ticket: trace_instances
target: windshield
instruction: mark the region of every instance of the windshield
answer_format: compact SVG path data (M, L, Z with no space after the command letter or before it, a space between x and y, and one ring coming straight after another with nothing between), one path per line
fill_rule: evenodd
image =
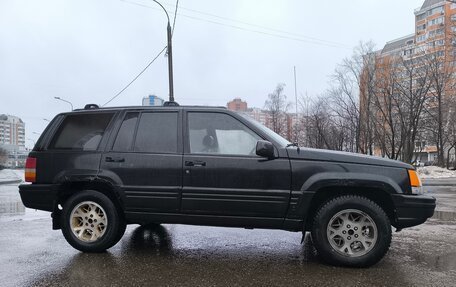
M259 129L275 142L279 144L280 147L286 147L290 142L281 136L265 126L249 116L250 115L239 113L244 118L252 124L257 128Z

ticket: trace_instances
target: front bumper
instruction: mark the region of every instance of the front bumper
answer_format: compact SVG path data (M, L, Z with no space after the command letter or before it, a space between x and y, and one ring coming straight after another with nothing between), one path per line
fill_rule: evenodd
M425 195L415 195L397 194L393 196L393 200L396 211L396 219L393 226L400 229L403 228L415 226L423 223L429 218L433 216L436 205L436 199L433 197Z
M51 212L54 210L55 202L57 199L57 191L52 184L22 184L18 186L21 199L24 205L29 208L42 210Z

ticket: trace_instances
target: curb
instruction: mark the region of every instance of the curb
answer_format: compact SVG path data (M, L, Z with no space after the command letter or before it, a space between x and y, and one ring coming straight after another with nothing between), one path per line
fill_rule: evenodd
M423 187L430 186L456 186L456 183L447 183L443 182L429 183L424 182L423 185Z
M16 179L16 180L0 181L0 185L5 184L19 183L23 181L20 179Z

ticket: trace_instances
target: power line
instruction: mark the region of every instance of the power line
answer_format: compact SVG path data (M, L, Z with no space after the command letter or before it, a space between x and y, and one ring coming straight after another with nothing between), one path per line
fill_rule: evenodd
M113 97L108 101L104 104L101 106L105 106L109 103L115 99L121 94L142 75L157 58L167 49L167 46L165 46L147 65L139 74L135 77L121 90Z
M136 81L150 66L167 48L167 46L165 46L148 64L140 73L121 90L113 97L108 101L104 104L101 106L104 106L111 102L112 101L125 91L128 87ZM174 34L174 30L176 21L176 17L177 13L179 0L176 0L176 4L175 8L174 15L172 30L172 35Z
M257 30L247 28L231 24L223 23L212 20L197 17L179 13L178 15L194 20L201 21L209 23L227 27L239 30L246 31L278 38L286 39L301 42L330 47L337 48L352 49L346 45L334 42L327 41L309 37L298 34L288 32L277 32L281 30L269 28L263 26L252 24L243 24L245 25L256 26L266 30L268 29L272 31L274 30L277 31L276 33L273 33ZM120 0L122 1L131 4L155 10L158 10L158 8L152 7L141 3L125 0ZM280 33L285 34L296 35L300 36L292 37L280 34ZM244 22L238 20L229 20L233 21ZM226 18L219 16L213 16L215 17ZM204 11L200 13L205 13ZM179 8L183 9L182 7Z
M308 36L301 34L278 29L270 27L268 27L237 19L225 17L214 14L193 9L187 8L180 6L180 9L195 13L212 17L227 21L240 23L245 25L263 29L268 30L274 32L286 34L293 36L296 36L302 38L326 43L330 44L343 46L348 47L348 45L341 43L317 38ZM162 2L166 5L170 6L174 4L171 4L166 2Z
M171 35L175 34L174 33L174 30L176 21L176 17L177 13L179 0L176 0L175 10L174 12L174 16L172 28L172 32Z
M266 32L242 27L234 25L222 23L216 21L198 18L193 16L185 15L180 14L181 16L192 19L206 22L214 24L228 27L244 31L252 32L254 33L261 34L278 38L286 39L296 41L312 44L336 48L344 48L349 49L348 47L344 47L333 44L329 44L308 40L277 34L270 33Z

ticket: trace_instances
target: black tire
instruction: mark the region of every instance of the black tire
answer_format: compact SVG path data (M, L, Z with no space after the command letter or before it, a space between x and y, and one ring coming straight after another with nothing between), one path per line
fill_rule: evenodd
M63 205L61 220L62 232L68 243L73 247L83 252L103 252L117 243L121 238L125 230L126 224L113 202L105 195L99 192L90 190L84 190L86 191L77 192L66 201ZM78 238L73 231L71 226L73 209L84 202L88 202L93 203L101 207L107 219L106 224L103 229L103 233L99 238L92 241L85 241ZM90 232L84 232L85 235L89 236Z
M312 226L312 238L315 246L322 260L329 264L338 266L361 267L368 267L373 265L380 261L389 249L392 234L390 221L384 210L372 201L364 197L353 195L346 195L333 198L321 206L314 216ZM348 213L353 219L358 215L367 215L375 224L377 236L376 241L367 247L359 241L355 241L353 233L360 239L363 235L360 234L361 230L357 231L353 231L353 227L347 228L347 224L354 221L336 220L338 214L344 215ZM328 225L330 222L342 225L340 227L332 230L337 230L341 235L333 236L338 240L331 240L328 236ZM367 231L369 236L374 236L372 231ZM338 249L334 248L338 243L342 246ZM353 235L349 239L348 231ZM354 254L346 254L354 250ZM361 214L356 212L361 210ZM331 227L338 226L333 225ZM372 227L366 229L372 229Z
M112 243L107 249L111 248L112 247L118 243L121 239L125 233L127 225L125 220L122 216L119 221L119 231L117 236Z

